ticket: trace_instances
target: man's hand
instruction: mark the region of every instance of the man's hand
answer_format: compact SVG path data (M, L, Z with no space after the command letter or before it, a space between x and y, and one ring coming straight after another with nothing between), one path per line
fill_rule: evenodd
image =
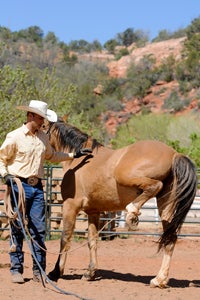
M6 174L8 175L4 176L4 181L6 185L11 186L11 181L13 180L14 176L10 174Z
M84 148L82 149L81 149L75 153L74 154L74 158L78 158L82 156L88 155L92 153L92 149L88 148Z

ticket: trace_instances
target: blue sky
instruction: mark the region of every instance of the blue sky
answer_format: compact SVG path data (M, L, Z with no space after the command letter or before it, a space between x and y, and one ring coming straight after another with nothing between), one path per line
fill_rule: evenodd
M4 26L8 28L12 31L18 31L22 29L26 29L31 26L39 26L43 31L45 35L49 32L54 32L57 38L61 41L68 43L72 40L78 40L83 39L89 42L96 40L103 44L110 39L115 38L117 34L123 32L128 28L132 28L135 30L141 30L149 34L149 38L151 39L158 35L159 31L165 29L171 32L187 27L194 18L200 17L200 0L169 0L165 1L157 0L101 0L97 1L93 0L33 0L0 0L0 26Z

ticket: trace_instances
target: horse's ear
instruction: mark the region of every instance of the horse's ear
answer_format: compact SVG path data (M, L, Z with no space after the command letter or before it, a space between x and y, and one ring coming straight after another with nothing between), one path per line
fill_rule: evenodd
M59 118L60 120L61 121L65 123L67 123L68 117L68 115L66 113L64 116Z

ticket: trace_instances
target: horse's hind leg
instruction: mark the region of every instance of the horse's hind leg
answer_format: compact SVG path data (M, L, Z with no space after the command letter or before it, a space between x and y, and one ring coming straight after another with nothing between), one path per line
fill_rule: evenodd
M171 238L171 242L163 247L164 254L161 265L160 269L156 277L151 280L150 285L152 287L156 287L163 288L167 287L168 281L169 281L168 277L171 260L176 242L177 238L177 234L173 234ZM170 219L170 213L173 209L174 203L169 201L169 195L166 197L162 196L162 199L157 199L159 214L162 221L163 231L167 228L168 224L168 222Z
M176 241L172 242L166 246L164 246L164 254L161 266L159 271L156 277L151 280L150 285L152 287L166 288L169 280L168 277L170 265L171 260L173 252L175 246L175 242Z
M90 253L90 261L87 272L83 275L82 279L88 280L88 281L96 279L95 278L97 267L97 247L98 231L99 218L100 214L91 214L93 215L88 215L88 245Z
M60 244L60 251L56 264L54 268L49 274L49 278L55 281L56 281L62 276L64 272L64 268L67 257L67 251L68 251L70 247L70 243L73 232L75 225L76 218L77 212L74 207L75 206L70 204L70 199L68 199L64 201L63 206L63 229Z

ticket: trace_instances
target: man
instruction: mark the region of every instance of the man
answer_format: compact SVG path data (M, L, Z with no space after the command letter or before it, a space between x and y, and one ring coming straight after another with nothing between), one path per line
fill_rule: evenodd
M54 111L47 109L47 103L37 100L31 100L28 106L19 106L16 108L27 112L27 121L19 128L7 134L6 138L0 149L0 174L4 179L5 183L10 186L13 177L18 177L21 181L24 189L26 201L26 215L28 219L28 228L34 242L32 244L35 256L41 267L45 271L46 267L45 226L45 206L43 189L41 180L44 176L44 161L48 160L52 162L59 162L89 154L83 148L78 154L70 153L56 152L51 146L49 142L48 137L41 129L45 119L51 122L57 122L57 115ZM10 255L11 265L10 269L13 283L24 283L23 270L24 255L22 249L24 236L19 224L16 220L11 226L11 235L10 240L11 248ZM33 281L41 281L41 277L40 270L37 264L33 257ZM13 187L16 200L18 196L18 189L17 184L13 181ZM14 206L14 198L11 192L11 202Z

